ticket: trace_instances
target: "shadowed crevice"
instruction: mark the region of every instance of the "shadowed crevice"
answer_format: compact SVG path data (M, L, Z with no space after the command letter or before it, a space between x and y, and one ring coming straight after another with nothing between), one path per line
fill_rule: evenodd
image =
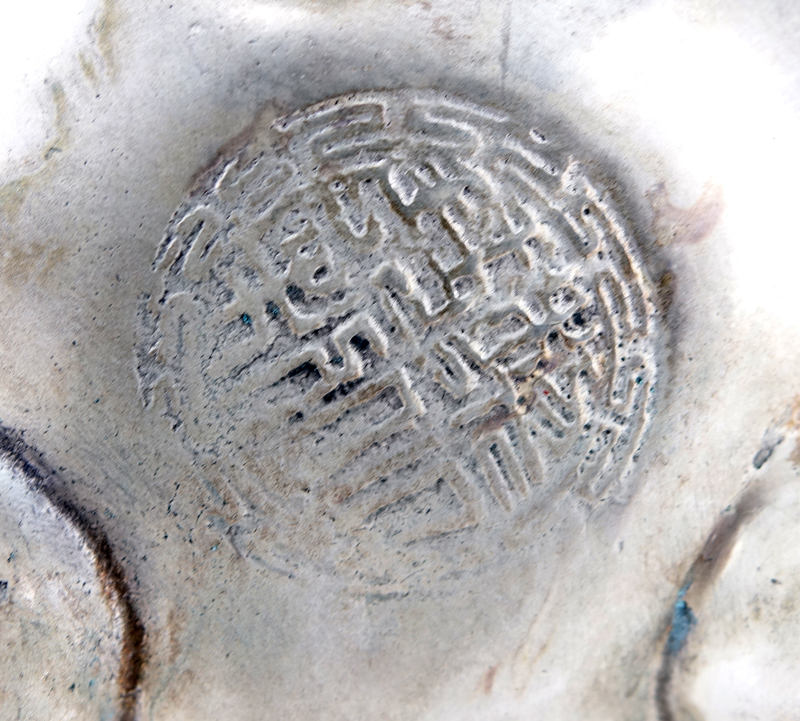
M674 721L675 717L671 707L671 688L675 665L679 653L685 644L693 626L697 623L690 602L696 607L728 562L741 528L762 508L763 492L759 487L753 487L745 492L734 506L729 506L717 522L689 570L675 601L666 641L662 653L662 660L656 677L655 700L658 721Z
M25 476L32 490L43 495L60 516L78 531L94 560L96 572L105 598L113 618L117 619L121 627L120 652L120 665L118 673L118 685L120 697L120 710L119 721L135 721L138 692L146 660L146 635L145 628L131 597L130 588L123 568L115 556L107 535L97 523L88 520L88 514L64 496L59 484L52 482L59 474L46 464L40 453L25 443L18 432L0 425L0 454Z

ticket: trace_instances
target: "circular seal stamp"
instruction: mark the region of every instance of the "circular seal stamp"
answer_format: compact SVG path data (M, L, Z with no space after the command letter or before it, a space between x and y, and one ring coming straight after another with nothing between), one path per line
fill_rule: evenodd
M258 153L247 147L226 161L175 211L153 263L163 289L144 303L137 361L142 398L170 421L174 431L196 455L199 472L227 530L243 556L287 574L308 563L334 573L399 575L438 554L444 565L460 562L458 549L470 535L502 536L536 524L537 513L567 492L593 502L622 492L652 411L658 321L650 282L629 228L606 193L576 160L561 158L540 133L526 130L504 115L442 94L400 91L367 93L333 99L275 121Z

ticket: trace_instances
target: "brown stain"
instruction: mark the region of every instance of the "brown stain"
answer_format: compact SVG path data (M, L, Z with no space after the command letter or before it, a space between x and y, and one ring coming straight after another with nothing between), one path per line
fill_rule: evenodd
M91 60L87 58L85 54L81 52L78 56L81 70L88 81L93 87L97 87L98 83L98 76L94 65Z
M69 113L66 94L61 84L56 82L51 85L51 95L54 107L53 136L46 144L41 158L46 162L43 166L32 172L10 181L0 186L0 219L12 224L17 218L19 213L30 193L36 185L49 178L54 167L52 161L66 150L69 140Z
M139 690L147 657L147 637L145 628L136 608L125 572L115 554L107 536L97 522L89 520L91 513L81 509L60 491L66 487L55 471L47 465L41 455L22 440L21 434L0 425L0 453L24 474L33 490L43 495L57 512L79 534L92 556L100 585L111 616L119 625L119 646L120 658L117 680L119 695L119 721L135 721Z
M114 36L121 20L121 13L116 0L103 0L100 10L94 18L91 27L94 34L97 48L106 66L108 74L112 78L116 75L117 69L116 55L114 45Z
M545 635L539 632L539 627L550 617L553 601L553 587L550 585L539 609L525 633L522 640L513 653L512 658L513 666L519 674L520 682L516 683L518 695L522 695L532 679L530 672L543 657L548 650L553 634L552 630ZM532 643L532 639L537 639L536 643ZM531 652L536 649L535 653Z
M484 695L491 695L492 690L496 675L499 668L499 663L489 668L483 676L481 681L480 688Z
M28 194L32 187L34 179L32 175L27 175L0 186L0 213L2 213L7 221L12 222L15 220Z
M665 271L659 278L657 284L657 295L659 308L663 315L667 315L672 305L675 295L675 279L673 273L669 271Z
M800 428L800 395L793 397L791 408L790 417L786 425L787 430L797 432ZM800 433L795 442L795 446L790 455L789 458L793 465L800 466Z
M7 285L21 285L26 283L33 277L43 281L47 279L57 268L63 264L68 254L67 248L63 246L56 246L45 243L32 243L26 247L14 246L10 245L0 252L0 274Z
M685 581L690 585L686 594L687 601L691 605L699 600L718 577L727 564L742 526L756 515L763 508L763 492L757 486L746 491L730 512L724 514L716 523L699 554L690 568Z
M435 18L432 25L432 32L436 35L446 40L451 41L456 37L454 28L450 16L443 15Z
M513 655L513 663L521 673L519 675L519 680L516 691L519 697L523 697L522 696L532 680L531 672L549 650L549 645L553 637L552 632L543 642L534 647L537 651L531 655L529 652L528 641L524 641L518 646ZM537 624L535 620L525 637L530 637L534 626Z
M800 430L800 395L796 395L792 400L790 408L789 418L786 424L787 430L794 431Z
M340 485L333 488L329 494L332 505L340 505L348 500L360 490L359 488L353 488L344 485Z
M168 652L167 659L169 664L174 664L180 655L182 648L180 638L186 623L186 615L184 610L179 608L172 608L169 613L167 621L168 641Z
M54 127L55 133L55 137L51 142L47 144L47 148L44 153L44 159L49 160L54 154L63 152L68 144L69 138L68 107L66 93L62 85L58 82L54 82L51 87L51 93L55 111Z
M707 183L697 201L689 208L679 208L672 203L665 185L663 181L647 192L646 196L651 203L654 213L652 224L652 230L659 244L663 246L675 244L696 244L708 237L719 222L725 207L722 189L718 184Z
M214 173L218 172L223 165L247 150L250 143L257 137L261 137L263 132L266 138L270 137L269 129L273 121L286 112L271 103L266 103L257 110L252 120L241 130L220 145L209 162L199 168L191 177L186 189L187 194L201 191L209 182Z
M471 40L472 36L463 32L459 32L454 24L452 15L439 15L432 20L431 32L446 41L467 40Z

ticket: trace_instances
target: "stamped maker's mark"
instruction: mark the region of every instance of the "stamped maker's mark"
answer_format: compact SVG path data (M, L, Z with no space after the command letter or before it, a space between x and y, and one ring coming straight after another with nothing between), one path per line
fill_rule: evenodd
M244 555L290 573L313 544L326 544L333 568L368 562L369 555L499 523L572 489L591 502L622 490L651 413L657 319L653 291L629 229L609 197L574 159L564 161L536 131L525 132L503 114L436 94L399 92L362 94L334 99L276 121L270 150L253 155L246 149L223 165L206 186L177 209L153 262L163 287L143 305L138 367L143 401L158 410L197 455L202 476Z

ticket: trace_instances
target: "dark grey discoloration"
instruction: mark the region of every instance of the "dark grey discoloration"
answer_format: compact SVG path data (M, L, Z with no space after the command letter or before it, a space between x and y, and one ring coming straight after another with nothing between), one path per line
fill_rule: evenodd
M753 467L757 470L761 469L763 465L767 462L772 455L776 447L784 440L784 436L771 429L766 433L762 442L762 446L755 455L752 462Z

